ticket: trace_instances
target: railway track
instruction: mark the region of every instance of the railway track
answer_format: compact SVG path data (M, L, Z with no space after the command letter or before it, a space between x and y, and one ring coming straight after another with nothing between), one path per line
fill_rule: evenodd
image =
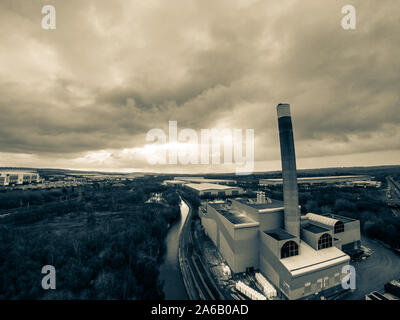
M194 300L214 300L216 299L212 291L207 284L207 280L203 276L203 266L200 264L199 257L193 255L193 240L191 232L192 212L191 206L185 202L189 208L189 212L186 220L183 226L179 242L179 262L185 286L189 299Z

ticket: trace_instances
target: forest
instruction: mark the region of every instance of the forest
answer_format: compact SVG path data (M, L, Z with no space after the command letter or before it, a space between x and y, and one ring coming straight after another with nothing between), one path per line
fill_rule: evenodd
M160 265L165 251L164 241L170 224L174 222L179 215L179 197L175 191L160 185L158 181L148 178L138 179L122 187L102 186L84 187L80 190L38 191L23 196L18 192L8 192L7 207L17 206L18 210L0 220L0 299L163 299L162 284L158 278ZM42 277L41 270L44 265L53 265L56 270L56 290L43 290L41 286ZM162 201L158 203L145 203L153 192L162 192ZM30 205L25 205L29 197Z

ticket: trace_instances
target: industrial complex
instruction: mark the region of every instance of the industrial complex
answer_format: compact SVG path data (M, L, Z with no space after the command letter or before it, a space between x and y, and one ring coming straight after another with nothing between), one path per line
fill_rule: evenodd
M381 183L379 181L375 181L372 176L364 175L350 175L348 176L336 176L314 177L305 177L297 178L297 183L307 185L331 185L331 184L347 186L361 186L380 187ZM259 186L268 186L283 185L283 179L259 179Z
M194 183L211 183L215 184L232 185L236 185L237 183L237 181L229 179L213 179L201 177L175 177L174 180L177 181L187 182Z
M40 182L40 177L38 173L39 172L34 171L12 170L1 170L0 173L0 186L18 185L36 183Z
M242 188L238 187L222 185L218 184L204 183L197 184L193 183L189 183L185 185L185 187L190 189L197 193L199 197L206 196L222 196L220 197L235 195L239 195L244 193L244 190Z
M234 274L249 271L256 271L264 286L272 285L279 295L288 299L302 299L321 292L334 291L340 288L342 280L345 275L342 271L343 267L349 264L350 256L360 251L360 226L359 221L333 214L323 215L314 213L300 214L295 153L290 106L286 104L279 104L277 107L283 178L283 201L271 199L259 190L256 199L240 197L224 200L206 202L198 211L204 230L226 261ZM200 194L211 189L200 185L188 184L186 186L195 190ZM238 290L248 290L239 285Z
M235 180L221 179L207 179L203 177L175 177L174 180L165 180L163 183L170 186L181 186L185 188L189 189L193 191L200 197L216 197L237 196L243 194L244 190L241 188L236 186L237 182Z

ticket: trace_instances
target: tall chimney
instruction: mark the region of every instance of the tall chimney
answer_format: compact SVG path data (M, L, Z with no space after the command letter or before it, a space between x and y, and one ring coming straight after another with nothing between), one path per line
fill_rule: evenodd
M289 104L277 104L277 110L279 131L281 154L282 167L283 185L284 209L284 222L285 230L293 235L300 237L300 215L298 195L296 164L294 142L291 117Z

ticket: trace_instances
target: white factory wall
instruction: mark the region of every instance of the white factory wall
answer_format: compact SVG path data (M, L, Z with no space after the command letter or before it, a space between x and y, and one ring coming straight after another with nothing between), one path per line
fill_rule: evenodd
M235 228L234 246L235 258L235 267L238 272L242 272L246 270L246 268L252 267L256 269L259 267L259 239L258 235L259 231L259 226L253 226L251 227L247 227Z
M320 226L328 229L331 230L331 234L333 238L336 238L340 240L335 246L342 246L346 245L350 243L357 242L361 240L360 229L360 224L359 220L353 220L355 221L345 222L344 225L344 232L338 233L333 233L334 227L332 226L321 223L317 221L313 221L312 223L318 226Z
M229 220L220 214L211 206L207 204L207 218L201 218L202 224L208 234L234 273L243 272L249 267L258 268L258 252L259 248L258 233L258 225L254 226L236 228Z
M335 237L340 239L341 241L342 246L351 243L355 242L360 241L361 237L360 232L360 222L357 220L354 221L345 223L344 226L344 232L335 234Z
M210 217L209 215L205 216L202 215L201 217L201 221L202 225L204 228L206 233L213 242L216 247L217 245L217 224L214 218Z
M289 289L287 297L290 299L299 299L304 298L313 294L341 285L342 278L346 275L342 273L343 266L348 265L348 262L344 262L337 265L317 271L301 276L289 279L288 278ZM306 291L306 284L310 282L310 291Z
M332 237L332 241L334 241L335 236L331 230L318 233L314 233L305 229L301 228L301 239L304 241L313 248L313 249L318 250L318 242L321 236L326 233L330 235ZM334 245L334 243L331 244Z
M259 232L260 234L260 246L261 246L260 250L262 251L264 247L268 249L268 255L271 254L275 256L275 257L279 259L280 257L280 246L279 241L276 240L271 237L260 230Z
M280 243L271 237L260 231L260 240L259 267L260 271L266 276L268 280L272 282L275 286L281 290L281 286L282 280L286 280L290 278L290 273L283 265L280 261Z
M220 252L234 273L238 272L238 269L235 263L235 255L233 249L228 241L225 237L223 232L222 231L219 235L219 239L220 239L218 248Z
M260 223L260 230L264 231L274 229L283 228L284 224L283 220L284 216L283 210L282 210L277 211L264 213L258 213L258 220Z

